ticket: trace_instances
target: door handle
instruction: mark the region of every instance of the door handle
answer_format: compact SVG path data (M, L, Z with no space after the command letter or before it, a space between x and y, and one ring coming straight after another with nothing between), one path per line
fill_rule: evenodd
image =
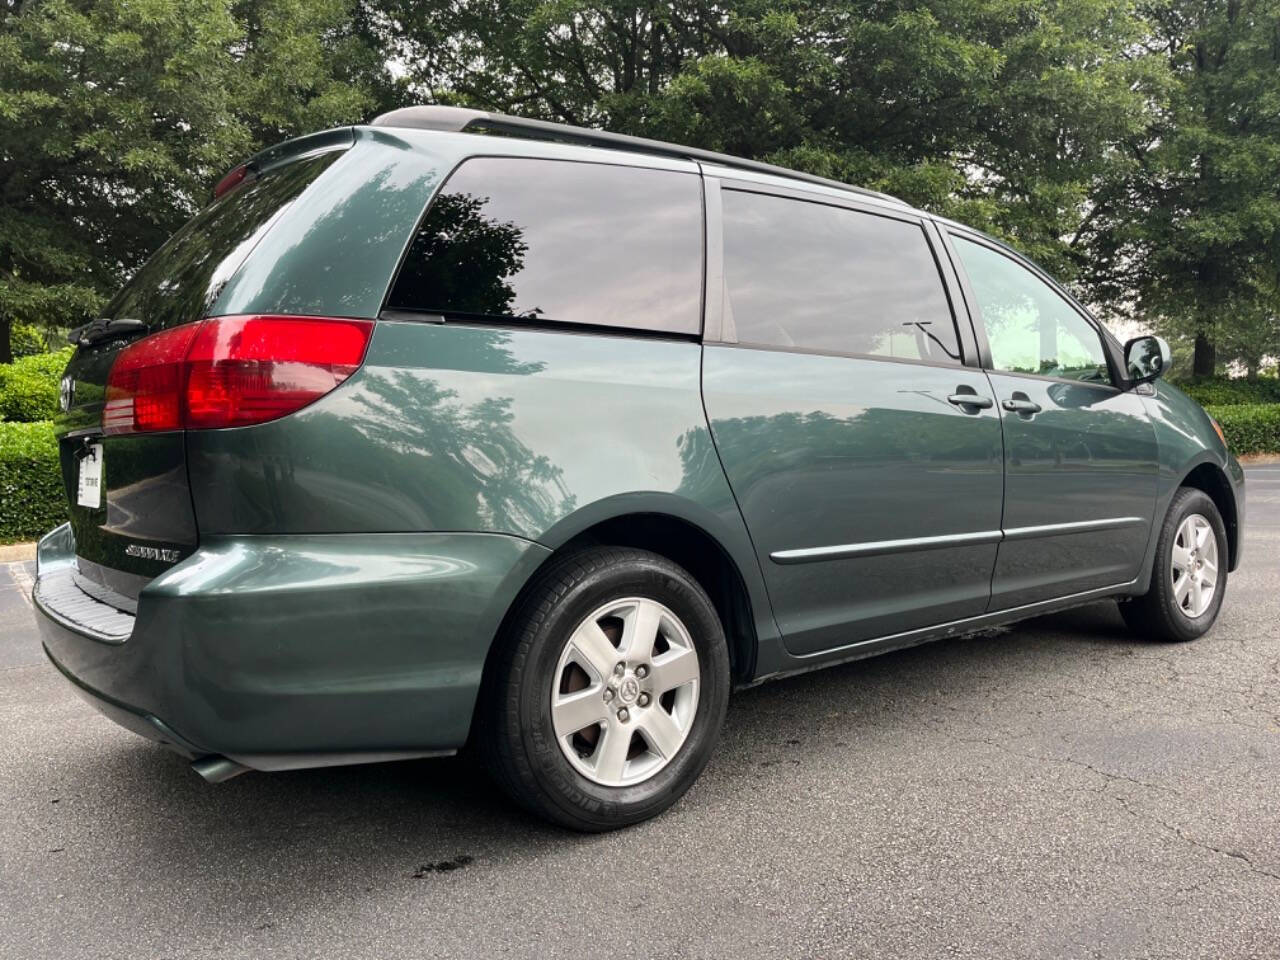
M1017 398L1013 399L1006 399L1002 402L1002 406L1006 411L1029 415L1040 412L1042 408L1038 403L1026 398Z
M971 393L958 393L947 396L948 402L954 405L964 407L972 407L978 409L985 409L993 407L993 401L991 398Z

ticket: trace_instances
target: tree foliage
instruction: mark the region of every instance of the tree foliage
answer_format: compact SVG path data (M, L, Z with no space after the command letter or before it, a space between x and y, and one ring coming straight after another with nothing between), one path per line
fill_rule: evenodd
M9 329L14 321L63 327L83 320L153 250L207 199L210 186L222 172L263 144L311 129L362 119L377 103L373 82L383 67L368 55L349 55L361 28L345 4L331 0L264 0L234 4L219 0L8 0L0 34L0 361L8 359Z
M1140 317L1197 346L1197 371L1235 359L1252 371L1280 348L1280 0L723 0L430 0L6 0L0 44L0 323L69 324L95 308L205 197L216 176L261 145L408 102L454 103L695 144L875 187L1009 238L1108 314Z
M1170 334L1194 341L1194 375L1211 376L1220 359L1239 360L1255 375L1263 356L1280 352L1280 0L1226 0L1217 4L1186 0L1150 0L1140 9L1149 27L1143 54L1168 69L1167 96L1150 106L1141 136L1121 142L1125 170L1102 186L1095 199L1099 210L1090 244L1101 289Z
M401 0L386 5L394 48L412 84L429 98L689 143L873 186L1007 235L1060 272L1074 273L1078 258L1064 241L1080 226L1083 204L1109 165L1109 147L1143 128L1145 103L1160 84L1145 61L1126 55L1144 31L1127 0L893 0L874 4L844 0L740 0L728 3L597 3L586 0L514 0L425 4Z

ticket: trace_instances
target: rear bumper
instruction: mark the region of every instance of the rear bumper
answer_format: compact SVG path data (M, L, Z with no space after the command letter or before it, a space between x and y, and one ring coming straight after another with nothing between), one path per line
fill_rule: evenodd
M116 700L105 694L86 685L63 666L53 655L46 644L44 648L49 660L68 681L79 696L102 714L126 729L144 738L158 743L191 760L210 753L178 735L161 720L136 708Z
M485 658L504 614L525 580L549 551L516 537L482 534L404 534L264 536L214 539L143 588L131 626L66 591L64 582L76 561L69 528L61 527L41 541L34 598L46 653L82 697L122 726L188 756L224 755L253 768L272 769L450 752L466 741Z

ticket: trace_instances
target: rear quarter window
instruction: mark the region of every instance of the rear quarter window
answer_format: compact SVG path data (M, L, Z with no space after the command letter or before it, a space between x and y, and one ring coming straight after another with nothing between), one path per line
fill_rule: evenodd
M696 174L584 162L514 158L473 158L463 163L439 191L409 247L387 303L388 309L470 317L582 324L695 335L700 329L703 232L700 178Z

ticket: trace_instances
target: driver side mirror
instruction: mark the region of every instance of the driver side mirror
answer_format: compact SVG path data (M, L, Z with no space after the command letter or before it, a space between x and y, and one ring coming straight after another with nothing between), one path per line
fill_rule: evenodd
M1170 347L1163 338L1156 336L1144 336L1130 340L1125 344L1124 351L1126 374L1131 386L1153 381L1167 372L1171 365L1172 360Z

